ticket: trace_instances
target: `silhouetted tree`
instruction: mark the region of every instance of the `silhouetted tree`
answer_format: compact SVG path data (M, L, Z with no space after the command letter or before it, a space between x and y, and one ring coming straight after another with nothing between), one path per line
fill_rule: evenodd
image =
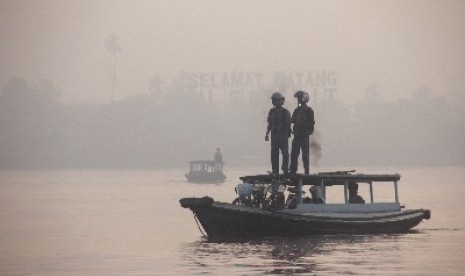
M152 98L156 101L155 102L159 103L161 99L163 91L163 87L162 87L164 83L163 82L159 75L157 75L155 76L149 80L148 85L148 89Z
M116 55L121 52L121 48L118 41L118 37L114 34L110 34L105 41L104 45L105 45L106 50L113 56L113 78L112 82L113 82L112 96L112 100L113 102L115 92L116 74Z

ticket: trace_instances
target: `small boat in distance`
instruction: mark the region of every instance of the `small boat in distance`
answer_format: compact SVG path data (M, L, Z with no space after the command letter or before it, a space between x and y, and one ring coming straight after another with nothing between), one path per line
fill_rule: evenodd
M430 219L430 210L424 209L406 209L399 203L398 186L400 175L396 174L353 174L351 170L325 173L311 174L296 174L289 176L267 174L239 177L243 182L236 187L237 197L233 203L217 202L210 197L196 198L184 198L180 200L181 207L188 208L193 212L196 222L201 224L209 238L233 238L305 236L323 234L360 234L383 233L402 233L408 231L417 225L424 219ZM393 199L388 202L375 202L373 185L378 187L386 184L393 185ZM327 192L335 187L339 187L338 191L342 191L343 203L327 203L326 198ZM359 185L368 185L370 197L366 202L362 197L357 198L357 192L353 189ZM312 198L304 197L304 187L310 187ZM285 192L287 187L287 200L285 200Z
M189 173L185 174L186 178L187 178L188 182L197 183L209 183L213 184L218 183L222 183L226 178L223 172L223 168L224 162L220 162L211 160L198 160L189 162L190 166Z

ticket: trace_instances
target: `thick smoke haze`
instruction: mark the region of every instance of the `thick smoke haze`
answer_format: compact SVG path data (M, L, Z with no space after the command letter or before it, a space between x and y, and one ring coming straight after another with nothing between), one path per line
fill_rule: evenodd
M270 143L264 141L267 111L271 106L269 90L257 90L249 98L238 96L230 99L229 103L220 105L210 100L196 89L192 89L180 79L176 79L168 86L161 86L151 94L136 96L107 104L66 104L58 102L57 89L51 82L32 83L24 79L18 78L9 81L0 94L0 168L17 169L76 168L146 169L171 166L177 167L186 166L188 161L196 159L212 159L215 147L221 147L227 166L254 165L269 165ZM351 106L333 98L320 98L317 102L312 96L311 103L316 113L316 130L311 139L311 164L313 168L320 166L401 165L438 165L465 164L465 153L463 142L465 135L465 112L462 107L463 98L434 97L428 88L422 86L408 98L388 102L371 89L364 99ZM285 106L291 110L296 106L296 101L289 96Z
M465 116L462 106L465 101L465 1L201 1L62 1L55 0L21 1L0 0L0 168L154 168L162 166L185 166L188 160L212 157L216 147L220 147L228 165L269 164L269 143L263 142L266 126L266 115L271 106L270 95L278 90L286 95L286 107L291 111L297 106L292 94L301 88L310 92L310 104L315 110L317 135L312 140L312 165L392 165L465 164Z
M113 33L118 39L119 46L125 51L118 53L117 66L118 83L116 89L117 99L148 93L147 81L158 74L167 82L181 71L194 72L230 72L234 70L256 72L332 70L339 72L340 97L350 103L361 98L367 85L375 84L389 100L409 95L421 85L428 85L436 96L456 90L464 91L463 74L465 70L465 30L464 26L465 3L461 1L294 1L204 1L200 4L194 1L89 1L30 0L20 1L1 0L0 5L0 83L4 84L12 77L24 77L31 80L50 79L62 90L61 101L109 103L112 95L113 58L102 44Z

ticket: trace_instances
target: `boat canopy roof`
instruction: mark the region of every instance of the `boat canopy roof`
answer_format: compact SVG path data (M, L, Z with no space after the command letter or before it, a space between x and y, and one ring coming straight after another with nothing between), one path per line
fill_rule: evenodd
M297 185L301 179L303 185L317 185L322 183L326 186L337 185L343 185L347 182L363 182L367 183L380 182L396 182L400 180L400 174L352 174L353 171L339 171L335 172L322 172L315 174L294 174L289 176L279 175L279 179L283 180L286 179L290 179L294 185ZM250 183L270 183L273 179L273 175L269 174L263 174L261 175L254 175L239 177L242 181Z
M198 160L194 161L191 161L189 162L191 165L194 164L204 165L213 166L215 165L215 161L211 160Z

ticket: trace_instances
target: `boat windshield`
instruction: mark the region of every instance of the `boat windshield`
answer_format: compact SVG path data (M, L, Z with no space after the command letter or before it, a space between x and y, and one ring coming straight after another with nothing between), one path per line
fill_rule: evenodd
M396 202L396 190L394 182L350 182L346 185L329 185L325 187L324 191L326 203L371 203Z

